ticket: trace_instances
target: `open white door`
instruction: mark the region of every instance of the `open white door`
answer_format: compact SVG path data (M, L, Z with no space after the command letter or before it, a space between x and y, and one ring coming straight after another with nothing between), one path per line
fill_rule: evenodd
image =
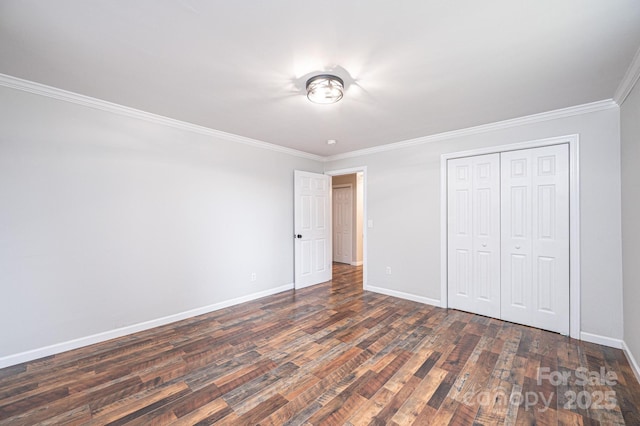
M295 288L298 289L331 280L332 276L331 239L331 220L330 207L331 193L330 176L295 170L294 175L294 227L295 249Z

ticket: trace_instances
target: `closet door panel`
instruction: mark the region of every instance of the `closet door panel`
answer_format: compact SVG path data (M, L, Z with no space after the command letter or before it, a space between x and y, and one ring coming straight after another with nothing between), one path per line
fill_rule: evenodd
M499 213L499 154L488 155L450 160L448 164L448 296L450 307L499 318L500 310L500 280L499 253L500 237L499 228L500 224Z
M566 334L569 330L569 214L568 145L553 146L501 153L502 184L501 231L502 237L502 296L501 313L502 319Z
M473 202L473 258L475 283L474 290L474 312L493 317L499 317L500 313L500 161L499 154L486 155L473 157L472 204Z
M531 239L532 203L531 184L532 180L531 153L527 150L506 152L501 154L501 269L502 274L501 293L501 318L510 321L528 325L532 325L531 312L533 306L532 277L532 244Z
M457 309L470 310L473 304L472 297L472 231L472 162L467 159L455 159L448 162L447 176L448 180L448 292L449 306Z
M534 303L532 315L534 326L564 334L569 334L569 197L568 148L567 144L548 147L532 149L532 162L534 167L533 184L534 195L533 200L532 234L533 238L533 299Z

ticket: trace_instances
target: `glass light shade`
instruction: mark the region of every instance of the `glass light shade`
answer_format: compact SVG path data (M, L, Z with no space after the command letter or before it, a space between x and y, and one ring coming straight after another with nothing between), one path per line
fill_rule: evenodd
M333 75L318 75L309 79L306 84L307 96L310 101L321 104L328 104L337 102L343 97L344 87L343 79Z

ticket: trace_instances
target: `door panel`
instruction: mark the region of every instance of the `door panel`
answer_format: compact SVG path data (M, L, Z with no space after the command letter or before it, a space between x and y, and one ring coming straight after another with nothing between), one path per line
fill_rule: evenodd
M456 266L454 278L455 278L455 284L454 288L456 296L470 297L470 284L471 256L469 250L461 249L456 249ZM456 302L460 303L460 299Z
M503 289L504 298L509 302L506 303L502 302L502 312L504 312L504 306L507 305L514 309L526 309L529 304L528 299L526 296L529 285L528 277L530 276L530 271L527 267L528 262L527 256L516 254L511 254L510 259L510 263L511 281L502 281L510 284L508 288ZM500 317L504 319L504 315Z
M553 300L553 289L557 284L554 276L554 272L557 267L555 264L555 259L546 257L540 257L537 259L538 263L538 308L540 311L555 312Z
M492 275L491 266L491 252L479 251L477 255L477 266L476 271L478 272L477 293L477 297L482 300L489 301L491 297L491 293L490 288Z
M330 178L325 175L307 172L294 171L294 224L295 248L295 288L301 288L330 280L332 272L330 254L331 247L330 206ZM302 238L297 238L298 234Z
M502 286L501 318L518 323L530 325L529 313L532 308L532 283L531 260L532 249L531 240L531 173L530 154L528 150L507 152L501 154L501 166L502 170L501 189L502 198L501 203L501 214Z
M509 177L502 179L502 277L502 319L567 334L569 330L569 262L568 145L553 146L501 153L502 174Z
M465 189L456 189L455 194L456 202L455 206L456 226L456 237L461 238L470 238L470 227L471 225L470 220L471 216L470 212L471 208L470 202L471 198L469 193L469 189L463 188Z
M312 272L312 264L311 260L312 256L312 241L306 240L308 241L300 241L300 272L302 276L309 276Z
M533 201L533 226L534 284L534 304L533 321L535 326L567 335L569 334L569 176L568 144L532 150L533 163L535 166L533 183L535 192L538 196Z
M524 186L511 186L510 191L510 197L505 197L504 202L508 202L510 206L511 223L509 227L511 238L523 240L529 238L529 236L527 232L529 228L529 216L528 187Z
M450 307L491 316L500 317L500 282L499 251L500 247L499 218L500 214L499 205L499 154L490 155L449 160L448 165L448 186L449 190L448 205L449 225L448 230L449 252L448 295Z
M469 311L473 311L473 295L471 291L472 265L472 239L471 230L472 226L471 181L471 174L472 162L468 159L457 159L448 161L448 213L449 217L448 238L449 266L448 281L449 303L450 307Z

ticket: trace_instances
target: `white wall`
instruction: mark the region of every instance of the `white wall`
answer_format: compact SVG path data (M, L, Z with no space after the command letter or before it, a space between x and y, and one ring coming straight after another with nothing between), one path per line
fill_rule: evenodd
M325 171L367 165L368 186L367 191L368 220L374 220L374 228L368 230L368 284L372 286L434 300L440 300L440 154L578 133L580 137L581 235L582 274L581 331L614 339L621 339L623 334L621 256L619 108L614 107L605 110L431 142L416 146L334 160L325 165ZM385 266L392 266L392 275L385 275Z
M0 86L0 358L80 338L293 284L293 170L322 171L321 162L216 138ZM257 281L250 282L251 272L257 273Z
M624 301L624 340L635 361L640 363L640 227L640 169L638 165L640 161L640 83L636 83L634 88L621 106L621 147L622 169L622 230Z

